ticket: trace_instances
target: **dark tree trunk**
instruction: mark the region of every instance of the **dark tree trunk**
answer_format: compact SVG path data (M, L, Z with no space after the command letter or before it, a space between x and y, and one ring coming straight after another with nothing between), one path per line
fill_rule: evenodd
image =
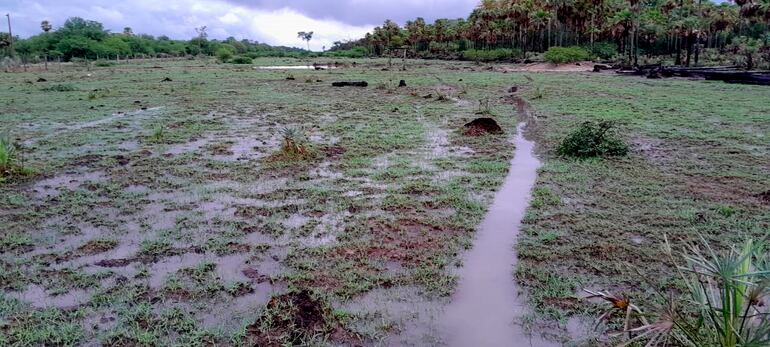
M675 43L676 54L675 65L682 65L681 54L681 48L679 42L679 37L677 37L677 39Z
M685 47L686 53L685 62L685 66L689 67L690 65L693 44L692 43L692 38L690 34L689 34L685 36Z

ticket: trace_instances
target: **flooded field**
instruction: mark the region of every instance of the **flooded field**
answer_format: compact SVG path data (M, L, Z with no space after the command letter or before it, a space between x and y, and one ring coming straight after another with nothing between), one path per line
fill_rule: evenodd
M534 143L525 139L523 134L526 123L520 123L515 141L516 151L506 178L492 203L485 218L479 226L476 239L472 248L465 257L461 271L458 286L444 315L446 334L451 345L458 346L482 345L487 346L509 346L522 345L549 346L548 342L535 337L535 341L525 342L534 338L523 331L523 319L530 310L522 291L516 284L511 274L511 270L516 265L516 256L512 250L519 232L520 223L529 204L530 196L540 164L534 153Z
M651 297L624 266L631 263L660 285L671 285L670 267L658 260L664 233L686 242L701 232L722 243L767 231L770 218L765 192L770 182L770 127L767 88L680 80L655 81L576 71L540 72L499 65L409 60L405 71L389 67L386 59L319 61L317 65L289 59L263 59L245 67L202 61L151 62L63 72L5 74L0 97L4 119L0 126L17 144L31 175L0 182L0 345L255 345L467 346L483 340L490 345L516 345L523 340L533 346L598 343L592 322L604 306L581 295L581 289L621 289L643 299ZM633 149L626 159L576 161L557 156L554 149L567 132L582 121L602 115L616 118ZM493 118L501 129L490 133L464 127L476 118ZM714 101L725 95L742 100L739 106L726 107ZM331 87L338 81L368 81L368 87ZM690 102L686 93L697 87L704 97Z

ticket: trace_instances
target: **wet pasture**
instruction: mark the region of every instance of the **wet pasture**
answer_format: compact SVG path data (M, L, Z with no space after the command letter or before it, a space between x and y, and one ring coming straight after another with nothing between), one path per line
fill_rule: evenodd
M418 63L405 72L388 72L384 61L338 64L334 70L294 69L252 69L200 61L148 63L55 73L16 74L5 84L2 101L11 118L1 128L21 143L25 164L37 170L35 176L4 183L0 220L4 224L0 273L3 317L17 321L6 328L9 343L47 343L55 339L65 344L265 344L298 343L323 344L404 344L445 343L437 318L453 291L462 257L509 167L518 120L513 106L501 99L485 111L498 117L505 134L465 137L461 126L477 116L479 101L487 91L505 93L501 85L488 85L483 76L459 74L446 81L442 66ZM307 302L291 295L308 291L321 307L313 327L276 324L273 308ZM292 129L307 141L314 155L306 158L288 158L280 155L286 129ZM331 81L368 80L369 88L332 88ZM36 81L39 74L50 84L71 84L75 91L52 92ZM401 78L409 82L407 87L396 87ZM403 299L412 303L395 310ZM93 90L105 91L91 98Z
M290 59L260 59L252 66L225 65L205 60L143 61L87 70L73 65L63 71L5 74L0 85L0 129L20 145L20 156L34 174L4 179L0 188L0 345L108 345L112 346L221 345L463 345L463 338L527 341L532 345L607 343L601 333L590 328L604 304L584 298L581 288L629 293L642 305L656 296L649 288L676 288L671 266L660 255L664 234L678 246L702 236L723 247L749 236L762 237L770 228L768 200L770 181L770 88L684 80L653 80L571 71L544 71L466 62L408 61L405 72L384 60L370 59L308 62ZM576 160L556 156L553 149L572 128L588 119L616 120L632 152L625 158ZM503 133L477 136L463 126L478 117L495 118ZM286 130L304 145L301 156L286 155ZM368 81L368 87L331 87L337 81ZM457 337L458 327L487 333Z

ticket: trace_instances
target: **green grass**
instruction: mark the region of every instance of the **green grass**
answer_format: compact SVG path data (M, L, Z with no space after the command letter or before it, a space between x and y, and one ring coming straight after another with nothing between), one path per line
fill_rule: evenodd
M537 301L541 291L550 287L549 279L526 275L533 272L558 274L579 288L621 291L637 301L656 301L653 289L678 287L682 285L665 262L661 246L665 234L678 246L695 241L701 233L719 250L749 237L760 238L770 230L770 213L765 202L757 198L770 184L767 139L770 135L770 108L762 101L770 97L770 89L700 81L667 80L651 81L605 75L538 75L525 92L539 116L536 132L540 152L544 160L517 249L519 254L518 275ZM617 133L630 147L629 156L624 158L577 160L557 156L558 146L574 127L586 121L613 120L621 130ZM598 316L599 309L592 303L576 301L578 293L564 291L559 297L535 306L539 311L558 316L589 312ZM640 279L638 272L642 273L649 285ZM531 96L541 90L541 99Z
M758 87L685 80L651 80L591 74L531 74L525 75L482 70L469 62L410 61L407 71L381 71L386 61L366 59L333 71L291 70L296 80L286 80L288 71L258 69L203 60L123 64L86 71L70 65L62 72L10 73L0 101L7 111L0 128L24 144L25 165L45 174L0 184L0 277L3 320L19 319L25 323L9 328L7 336L30 336L27 345L57 344L135 343L162 345L229 344L244 340L273 290L309 289L336 307L365 303L371 293L416 293L409 298L427 308L449 297L457 280L453 272L507 172L513 151L512 138L518 121L514 106L503 98L512 84L531 102L538 120L531 128L544 162L519 241L520 268L516 275L543 316L557 319L600 312L600 307L575 298L581 288L640 288L640 282L627 263L642 269L659 287L678 286L657 246L664 232L677 244L702 233L719 247L749 235L759 236L768 229L768 211L754 196L768 187L768 90ZM614 120L631 151L625 158L572 160L555 155L557 146L570 130L587 120ZM364 314L344 315L344 325L369 342L413 325L387 314L391 308L376 304ZM53 306L38 310L10 297L34 284L43 287L48 300L57 301L69 293L88 292L89 298L74 312ZM307 160L282 160L273 155L281 151L283 127L301 129L316 155ZM459 129L474 117L481 99L507 135L466 138ZM345 79L392 86L404 78L408 88L330 88L330 82ZM78 81L71 92L41 91L46 85L25 83L43 76L51 86ZM76 252L79 246L108 240L110 251L87 255ZM439 90L450 90L465 103L422 98ZM302 60L257 58L254 65L299 65ZM116 321L95 331L82 326L110 314ZM104 259L128 262L129 266L99 267L94 263ZM229 312L209 326L209 312ZM652 293L631 289L633 297L650 298ZM319 336L312 341L320 344L331 336Z

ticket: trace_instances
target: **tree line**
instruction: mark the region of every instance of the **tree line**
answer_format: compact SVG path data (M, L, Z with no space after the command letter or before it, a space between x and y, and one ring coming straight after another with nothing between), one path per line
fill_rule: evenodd
M423 18L407 21L403 27L389 19L359 40L347 42L335 42L332 51L364 50L369 54L379 56L406 49L421 57L456 57L469 50L484 50L507 49L511 55L522 57L528 52L543 52L554 46L581 46L601 57L623 60L629 63L638 63L639 57L667 55L675 57L675 64L688 65L697 61L701 52L706 49L715 49L722 54L727 52L770 55L770 0L739 0L717 4L707 0L482 0L466 19L439 19L430 25Z
M297 56L309 53L301 49L285 47L277 47L249 40L237 40L232 37L222 40L209 40L206 26L196 28L196 36L189 40L174 40L164 36L156 37L144 34L135 34L131 28L127 26L121 33L112 33L104 28L102 23L77 17L73 17L66 20L62 26L55 30L49 21L41 21L41 33L25 39L17 37L12 38L6 33L0 33L0 55L17 56L28 62L35 62L45 60L55 60L70 61L80 59L96 60L101 59L123 59L133 57L179 57L183 56L208 55L224 52L253 58L263 56Z

